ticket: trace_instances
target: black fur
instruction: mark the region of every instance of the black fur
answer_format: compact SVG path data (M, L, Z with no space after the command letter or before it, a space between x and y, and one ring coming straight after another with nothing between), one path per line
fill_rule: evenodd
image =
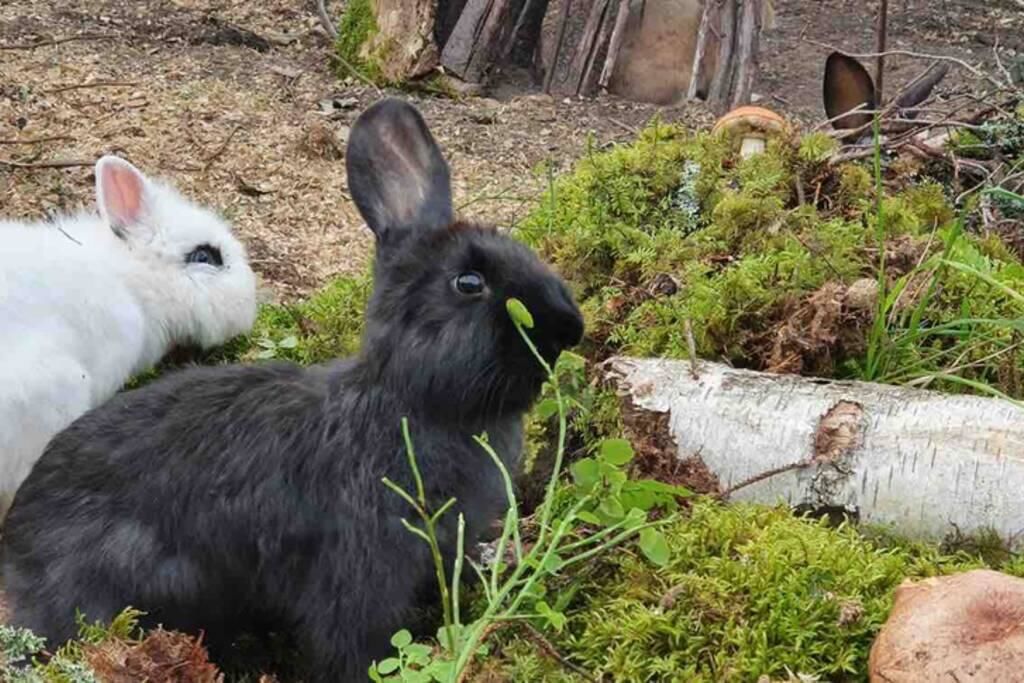
M90 619L109 619L128 604L148 612L148 622L205 635L215 654L257 624L292 634L316 681L364 681L370 660L388 655L390 634L403 626L421 593L434 581L428 548L399 522L414 515L407 505L380 482L386 476L413 490L400 428L401 417L407 416L429 499L435 507L454 495L458 507L443 518L441 536L447 558L453 556L457 512L466 514L468 545L506 508L500 474L471 436L483 431L511 469L521 450L521 421L544 378L504 310L507 297L520 297L537 319L531 335L549 361L582 337L582 318L565 285L526 248L488 228L450 223L451 209L447 167L416 110L388 99L370 108L353 127L348 163L353 196L379 241L374 286L362 349L357 357L307 369L284 363L189 369L120 396L86 415L53 440L17 494L1 539L3 572L15 622L48 638L51 648L73 635L76 607ZM481 273L489 286L483 295L469 298L453 289L452 278L468 269Z

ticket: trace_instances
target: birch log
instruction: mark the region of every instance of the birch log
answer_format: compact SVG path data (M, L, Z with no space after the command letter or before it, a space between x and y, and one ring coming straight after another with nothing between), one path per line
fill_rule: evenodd
M1007 401L858 382L845 382L743 371L701 361L695 376L690 362L653 359L612 358L604 368L631 413L657 417L643 422L660 426L668 434L647 436L652 440L674 446L681 461L697 458L725 491L741 482L756 481L735 491L731 499L827 508L844 507L863 522L883 524L908 537L940 539L955 531L970 533L992 528L1017 551L1024 547L1024 408ZM772 470L780 473L757 479Z

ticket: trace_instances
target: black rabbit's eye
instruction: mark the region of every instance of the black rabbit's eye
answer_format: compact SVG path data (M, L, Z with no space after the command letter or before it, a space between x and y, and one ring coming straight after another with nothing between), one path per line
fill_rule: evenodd
M210 245L205 244L197 247L186 255L185 262L189 264L206 264L219 267L223 265L222 255L219 249Z
M459 293L467 295L477 295L483 292L485 287L485 282L482 275L474 271L470 271L465 273L460 274L454 278L453 285Z

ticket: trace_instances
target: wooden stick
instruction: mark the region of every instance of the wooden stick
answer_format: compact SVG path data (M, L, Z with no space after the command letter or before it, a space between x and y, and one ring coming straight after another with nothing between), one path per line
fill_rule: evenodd
M709 29L713 13L721 9L721 0L706 0L704 4L695 51L690 80L687 90L686 100L696 100L700 77L700 73L704 65L708 44Z
M736 35L739 18L737 14L737 0L725 0L721 14L719 30L720 38L718 59L716 72L711 82L707 99L712 108L719 112L727 108L732 85L734 71L733 54L737 39Z
M629 0L620 0L617 9L616 19L609 43L608 51L599 81L599 87L606 90L614 74L615 64L625 36L625 30L630 13Z
M569 75L570 80L573 84L573 93L579 95L582 90L586 76L597 50L598 37L606 16L609 0L595 0L587 19L570 68Z
M56 169L77 167L92 166L95 162L91 160L60 160L29 162L21 162L5 160L0 160L0 166L5 166L10 168L27 169L40 169L49 168Z
M730 109L749 104L752 92L754 80L758 70L758 60L759 38L761 27L761 6L762 0L745 0L742 13L737 23L737 42L738 48L736 57L735 76L732 95L730 99Z
M957 65L966 70L979 79L984 79L998 89L1004 89L1008 86L961 59L945 55L915 52L906 50L887 50L881 53L877 52L865 53L848 53L831 44L803 37L803 41L826 49L830 51L837 51L856 59L872 59L881 56L885 57L894 56L903 56L911 58L950 62Z
M880 6L878 12L876 34L876 51L878 55L876 63L875 87L876 93L876 102L883 102L883 86L885 54L887 38L887 26L888 0L880 0Z
M138 82L113 81L103 80L98 80L85 83L69 85L43 91L43 94L51 95L73 90L84 89L98 87L130 87L139 86Z
M611 19L611 6L610 1L606 6L605 10L602 14L598 32L592 45L589 58L581 80L577 90L577 95L590 90L590 84L593 82L592 75L596 67L601 46L609 44L610 40L610 36L613 26ZM629 0L620 0L621 3Z
M564 0L558 24L557 33L552 60L547 73L545 75L543 90L546 93L550 93L551 86L556 70L557 72L560 54L566 31L568 17L574 0Z
M236 124L225 139L223 143L206 159L203 168L203 172L207 171L211 166L225 151L235 136L242 128L242 124Z
M117 37L116 35L110 34L81 34L78 35L40 41L33 43L12 44L0 45L0 51L7 50L30 50L42 47L51 46L76 41L105 40Z
M75 139L70 136L64 135L56 135L36 138L16 139L0 139L0 145L20 145L37 144L47 142L70 140Z
M325 0L316 0L317 10L319 20L322 26L332 39L336 39L338 36L338 31L328 15L325 5Z
M531 10L533 5L536 0L525 0L514 25L499 56L500 63L506 63L514 47L517 36L523 28Z

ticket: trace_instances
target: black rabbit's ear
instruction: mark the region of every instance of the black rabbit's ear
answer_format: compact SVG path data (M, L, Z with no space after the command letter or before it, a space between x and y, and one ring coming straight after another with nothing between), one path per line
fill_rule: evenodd
M371 106L355 122L350 133L346 156L346 167L350 192L362 216L381 244L395 241L412 230L430 230L448 227L453 218L449 167L420 113L410 104L395 98L387 98Z
M874 114L857 112L845 116L841 115L859 107L870 110L876 109L875 89L872 78L860 62L853 58L837 52L831 52L826 61L823 88L824 105L828 119L833 119L833 127L838 130L855 129L869 124Z

